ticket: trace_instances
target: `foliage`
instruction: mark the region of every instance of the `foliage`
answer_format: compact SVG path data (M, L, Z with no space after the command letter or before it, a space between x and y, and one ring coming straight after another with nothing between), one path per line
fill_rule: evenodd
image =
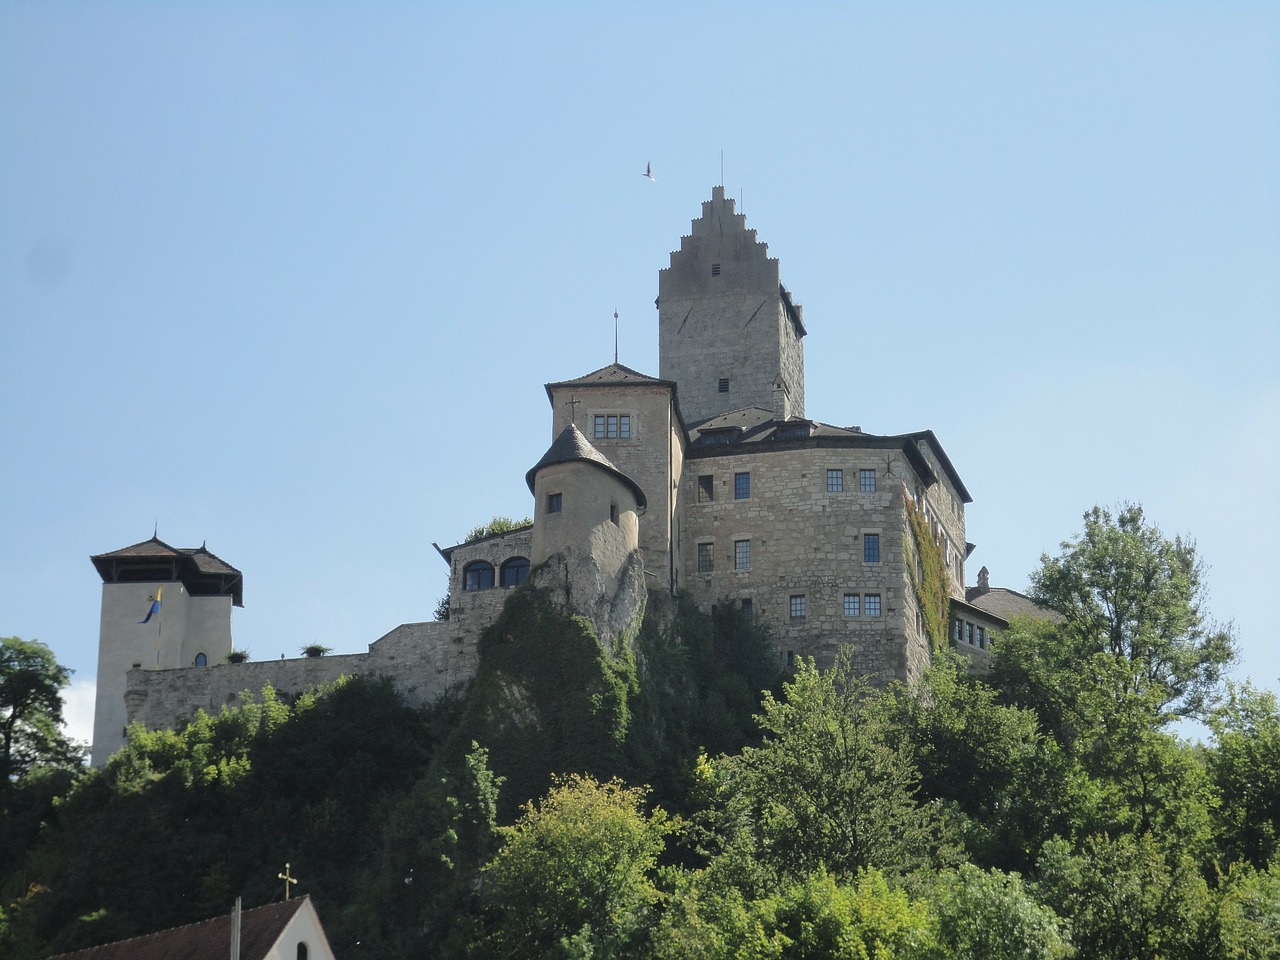
M579 945L590 944L592 956L630 956L647 935L660 896L654 881L657 863L671 825L661 809L645 814L643 788L629 788L617 779L602 784L589 777L559 777L540 804L527 803L517 824L502 831L506 841L484 872L484 895L492 918L490 929L475 953L485 957L537 958L558 956L561 941L578 938Z
M904 538L904 559L914 594L923 616L926 634L935 653L947 649L950 602L950 578L940 546L932 535L925 514L906 493L904 487L903 500L911 536Z
M247 662L252 658L248 650L233 650L224 657L224 661L229 664L238 664Z
M322 657L332 652L332 648L317 643L314 643L303 646L300 651L304 657L317 658Z
M1226 700L1210 717L1209 724L1216 741L1216 749L1208 754L1209 773L1221 800L1216 812L1220 844L1228 859L1243 859L1262 869L1280 853L1280 707L1274 693L1258 690L1247 684L1229 685Z
M529 517L519 520L501 516L494 516L491 520L472 528L463 539L464 544L531 526L533 522Z
M1171 540L1145 521L1140 505L1124 505L1117 514L1096 506L1084 515L1084 531L1075 538L1062 543L1059 557L1042 556L1041 569L1031 574L1031 598L1060 614L1064 619L1060 633L1063 659L1075 664L1102 653L1127 666L1126 693L1157 696L1160 708L1182 715L1199 715L1205 709L1223 672L1236 656L1231 630L1208 622L1202 608L1204 600L1203 566L1192 541L1177 537Z
M816 957L860 960L934 957L934 941L924 903L912 902L902 890L891 887L880 872L865 869L844 885L823 871L785 885L774 893L755 900L745 900L734 887L712 892L695 878L678 892L655 935L654 956L660 960L751 958L755 960L803 960Z
M1043 899L1061 909L1071 924L1072 940L1081 960L1202 960L1213 955L1215 936L1215 906L1207 884L1189 858L1176 856L1169 860L1151 835L1124 834L1114 839L1099 835L1086 839L1077 851L1062 839L1047 844L1041 862L1040 888Z
M445 593L437 603L433 613L433 620L437 622L449 621L450 615L451 593L447 588Z
M48 646L38 641L26 641L16 637L0 638L0 802L14 781L38 767L48 765L65 768L77 765L83 759L84 747L67 739L61 728L63 724L61 691L69 681L71 671L59 664Z
M1067 925L1048 907L1037 902L1018 875L982 870L971 864L962 864L958 869L942 871L932 886L929 899L939 941L956 960L1013 960L1017 958L1034 957L1049 960L1068 957L1072 954Z
M938 805L917 802L920 777L907 744L895 735L887 698L871 689L865 678L857 677L846 652L830 672L819 672L811 661L800 659L794 679L784 685L785 701L766 694L760 723L766 735L762 746L746 748L737 756L723 758L719 765L729 813L727 826L751 857L774 869L779 876L796 879L827 870L839 880L851 879L860 868L874 867L896 875L947 861L954 855L951 837Z

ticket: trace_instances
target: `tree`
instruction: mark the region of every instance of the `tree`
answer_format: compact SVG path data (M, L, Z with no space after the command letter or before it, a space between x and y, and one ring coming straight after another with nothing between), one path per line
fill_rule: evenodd
M469 543L492 536L513 531L532 525L532 518L527 517L519 520L501 516L493 516L490 521L472 528L463 539L463 543Z
M1097 505L1084 515L1084 530L1075 538L1062 543L1059 557L1042 556L1041 569L1031 575L1031 599L1063 616L1060 633L1066 655L1076 662L1101 652L1129 665L1128 692L1158 691L1161 707L1178 715L1199 716L1211 700L1225 668L1236 658L1232 629L1209 622L1202 608L1205 598L1204 570L1193 541L1178 537L1167 539L1156 526L1146 523L1141 506L1128 504L1115 515Z
M78 764L83 757L84 747L71 741L63 733L63 704L61 690L69 681L71 671L59 664L48 646L38 641L25 641L17 637L0 638L0 791L5 791L12 782L19 779L36 767L44 765L65 766Z
M503 830L507 841L485 870L484 891L495 921L479 952L486 957L534 958L556 956L562 944L577 941L581 954L590 955L585 948L599 949L609 956L637 955L628 947L647 937L658 895L653 876L672 824L660 809L648 814L644 812L645 789L627 787L619 780L602 783L584 775L559 778L540 804L527 803L517 824Z
M1216 813L1219 841L1229 860L1242 859L1261 869L1280 852L1280 706L1274 693L1258 690L1247 684L1229 686L1227 699L1210 718L1209 723L1216 740L1216 748L1209 751L1207 759L1210 776L1216 787L1220 800Z
M995 870L986 872L971 864L963 864L959 869L943 871L935 881L929 900L935 920L939 940L957 960L1012 960L1016 958L1035 957L1049 960L1071 956L1066 924L1048 907L1037 902L1016 873L1006 874Z
M820 672L811 660L800 659L794 680L783 685L785 701L766 694L759 722L766 735L762 745L722 759L720 766L727 798L727 822L735 843L747 842L747 856L771 866L781 878L801 879L824 869L843 882L869 866L897 875L948 860L955 852L939 806L917 802L920 777L907 744L890 721L888 695L873 691L865 678L857 676L846 650L831 671Z

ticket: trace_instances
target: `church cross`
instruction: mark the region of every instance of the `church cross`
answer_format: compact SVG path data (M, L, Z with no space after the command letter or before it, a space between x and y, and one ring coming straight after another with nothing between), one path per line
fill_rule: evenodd
M285 894L284 898L286 901L290 899L290 884L296 885L299 881L290 875L290 864L286 863L285 872L278 874L278 878L284 881L284 888Z
M565 405L571 407L571 423L576 419L576 406L582 401L578 401L575 396L571 395L569 399L566 401Z

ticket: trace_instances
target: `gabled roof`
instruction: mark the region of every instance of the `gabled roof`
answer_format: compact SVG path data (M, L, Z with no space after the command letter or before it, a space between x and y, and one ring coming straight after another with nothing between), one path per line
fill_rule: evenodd
M105 583L181 580L192 595L203 596L230 594L236 606L243 606L243 574L208 550L205 545L193 548L171 546L153 535L150 539L116 550L94 556L90 558Z
M432 545L447 563L451 563L452 553L462 547L507 537L518 534L528 534L532 529L532 524L527 524L508 530L469 540L443 548L433 542Z
M590 442L573 423L569 423L560 433L538 463L527 472L526 481L532 493L536 474L541 470L552 465L574 462L588 462L613 475L627 486L634 494L638 507L647 507L647 498L638 484L614 465L598 450Z
M1037 604L1028 596L1010 589L998 587L990 587L984 591L981 587L971 587L966 589L966 600L971 606L1007 621L1014 617L1021 616L1058 622L1063 621L1061 614Z
M49 960L226 960L230 955L232 917L230 913L204 921L60 955ZM276 943L290 922L304 908L314 911L308 896L241 911L240 960L262 960Z
M549 398L553 388L570 386L575 387L612 386L622 384L635 385L666 386L675 389L675 382L651 377L619 363L615 362L577 378L545 384Z

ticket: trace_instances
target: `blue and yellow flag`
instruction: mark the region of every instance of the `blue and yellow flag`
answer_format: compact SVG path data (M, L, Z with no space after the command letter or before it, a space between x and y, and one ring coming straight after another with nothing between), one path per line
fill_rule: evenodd
M155 596L151 600L149 608L144 619L137 623L144 624L148 623L152 616L158 616L160 612L161 608L163 587L158 588Z

